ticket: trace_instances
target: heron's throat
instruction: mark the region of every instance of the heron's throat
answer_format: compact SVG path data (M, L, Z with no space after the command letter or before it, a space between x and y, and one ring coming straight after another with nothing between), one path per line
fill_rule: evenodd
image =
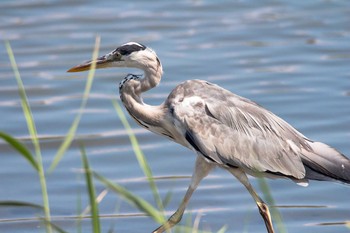
M141 84L140 89L141 87L141 92L145 92L155 87L160 83L163 73L162 66L158 58L156 56L154 60L143 69L144 73L144 77L145 78L141 79Z
M119 90L121 100L129 113L139 124L147 128L147 125L156 125L158 121L162 118L164 114L164 110L162 106L154 106L148 105L144 103L141 94L147 91L158 85L161 79L162 73L162 68L159 62L156 66L148 66L144 71L143 79L141 76L129 74L125 78L120 84Z

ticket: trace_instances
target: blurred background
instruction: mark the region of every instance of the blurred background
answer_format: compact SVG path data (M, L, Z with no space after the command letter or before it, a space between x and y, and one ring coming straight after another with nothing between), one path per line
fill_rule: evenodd
M26 145L31 146L14 76L4 44L7 39L11 44L33 113L41 143L45 169L49 167L57 150L79 110L87 73L67 74L67 69L91 58L96 36L101 36L100 55L104 54L129 41L137 41L155 49L165 70L161 85L144 95L145 103L159 105L176 85L188 79L203 79L218 84L231 91L251 99L283 118L308 137L328 144L350 156L350 1L323 0L307 1L282 1L272 0L232 1L228 0L208 1L132 1L2 0L0 4L0 129L22 140ZM77 232L75 220L68 217L78 215L79 202L84 208L88 203L84 178L78 171L82 168L78 142L84 142L91 166L96 171L153 203L152 193L138 164L126 133L112 105L112 99L119 99L118 84L128 72L142 73L136 70L108 69L97 71L88 103L77 132L77 137L54 172L47 175L51 214L56 218L55 223L69 232ZM288 232L349 232L344 223L350 219L349 186L325 182L311 182L308 188L301 187L288 180L270 180L269 184ZM265 232L265 227L253 200L241 184L225 171L215 170L202 183L192 198L185 218L200 216L199 229L215 232L227 224L228 232ZM128 117L155 176L161 179L157 183L162 197L172 193L167 214L175 211L187 188L195 159L194 153L166 139L142 129ZM0 201L15 200L41 204L42 200L38 178L32 167L4 142L0 140ZM108 193L100 205L102 232L149 232L158 226L155 222L124 202L116 194ZM26 207L0 207L0 232L45 232L36 218L40 212ZM87 219L82 232L92 232ZM97 194L104 189L103 185L96 182ZM261 194L256 179L252 178L252 183Z

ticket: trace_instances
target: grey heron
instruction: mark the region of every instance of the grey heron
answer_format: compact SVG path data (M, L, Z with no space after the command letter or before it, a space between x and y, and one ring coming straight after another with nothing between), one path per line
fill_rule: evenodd
M137 75L129 74L121 82L119 88L120 98L131 117L141 126L157 134L162 135L194 151L197 155L195 166L190 185L181 203L175 213L162 225L153 232L158 233L163 232L169 229L180 221L191 196L201 181L215 167L220 167L230 172L244 185L255 201L269 233L274 232L271 216L267 205L254 190L248 179L247 175L277 178L288 178L299 184L306 185L309 180L334 181L350 184L350 160L338 151L323 143L311 140L299 132L281 118L252 101L237 95L219 86L203 80L188 80L178 85L160 106L152 106L144 103L141 94L159 85L163 72L161 62L153 50L139 43L130 42L122 45L106 55L100 57L95 61L87 61L68 70L68 72L77 72L89 70L92 63L96 61L96 68L119 67L129 67L143 70L143 77Z

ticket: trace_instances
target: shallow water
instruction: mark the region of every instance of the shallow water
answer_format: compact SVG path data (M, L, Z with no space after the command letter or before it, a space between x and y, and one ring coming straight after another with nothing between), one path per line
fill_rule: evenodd
M124 42L135 41L148 45L156 50L162 62L165 74L160 86L144 95L146 103L159 105L176 85L187 79L204 79L218 84L235 93L250 98L282 117L307 136L326 143L349 155L350 117L350 1L217 1L130 1L126 3L89 1L0 1L0 37L11 42L41 139L45 167L49 166L63 137L67 132L79 108L87 73L69 74L65 72L68 68L90 58L96 34L102 37L100 53L107 53ZM84 142L91 165L95 171L123 185L134 193L152 202L152 194L135 158L128 138L113 108L111 100L118 99L117 86L126 73L139 71L110 69L97 71L90 98L77 133L77 138L55 171L47 176L51 211L57 224L69 232L76 232L75 220L69 217L77 215L79 199L87 206L85 182L80 173L81 162L78 142ZM350 232L343 223L350 220L350 187L326 182L311 182L308 188L301 187L288 180L268 181L288 232ZM216 231L224 225L228 225L228 232L265 232L265 227L251 198L243 187L225 171L216 170L204 180L190 202L186 218L192 215L193 219L200 214L200 229ZM129 119L155 176L163 179L156 181L163 198L170 191L173 197L166 209L168 214L175 211L187 188L195 158L193 152L142 129ZM12 200L41 203L41 194L38 178L29 164L4 143L0 142L1 159L0 168L0 200ZM0 129L23 140L29 146L28 133L22 112L16 83L3 43L0 43L0 108L2 119ZM138 215L139 211L120 200L115 194L108 193L100 205L103 233L112 228L117 232L149 232L157 226L150 218ZM0 207L0 232L44 232L35 218L38 213L28 208ZM87 219L83 226L83 232L92 232ZM96 181L97 192L102 192L103 186ZM254 186L260 191L256 179L251 179Z

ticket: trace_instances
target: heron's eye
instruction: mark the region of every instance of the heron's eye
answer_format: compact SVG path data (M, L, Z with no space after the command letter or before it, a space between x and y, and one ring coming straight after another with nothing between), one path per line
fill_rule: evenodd
M112 59L115 60L120 60L121 56L122 56L119 52L115 52L112 56Z

